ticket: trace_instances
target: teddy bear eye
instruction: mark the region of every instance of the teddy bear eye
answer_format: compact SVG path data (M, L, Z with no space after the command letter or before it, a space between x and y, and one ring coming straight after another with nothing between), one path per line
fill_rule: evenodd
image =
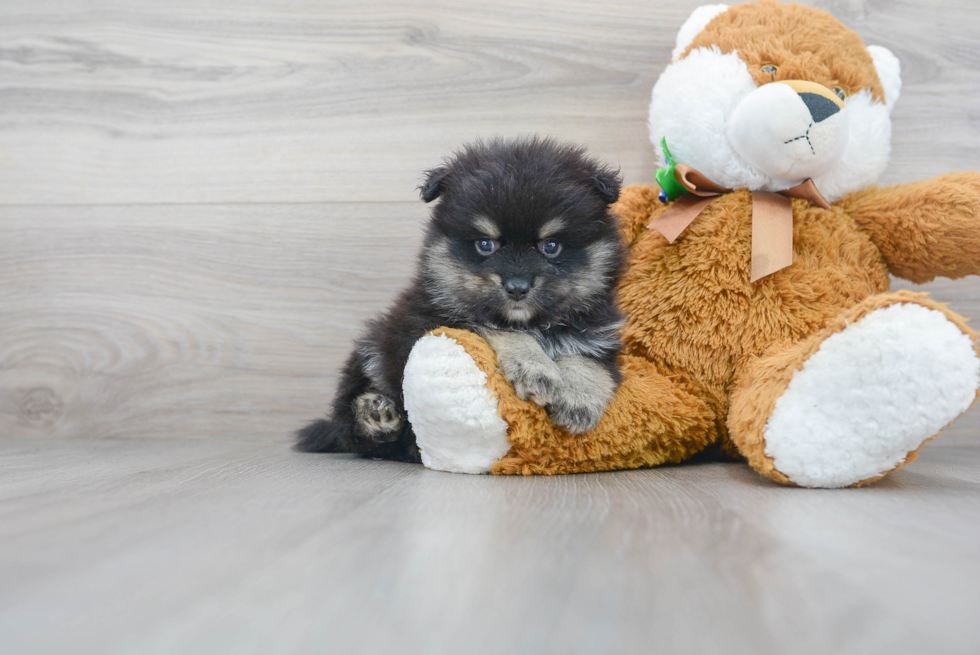
M845 100L847 94L846 93L843 89L837 86L831 87L834 92L842 101Z
M761 72L772 75L773 77L778 70L778 67L774 65L770 64L769 65L765 65L761 67Z

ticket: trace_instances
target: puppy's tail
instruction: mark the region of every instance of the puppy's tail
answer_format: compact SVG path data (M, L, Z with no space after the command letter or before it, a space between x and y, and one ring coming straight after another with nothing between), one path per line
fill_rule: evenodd
M301 452L314 452L339 453L352 452L351 445L351 440L348 427L340 421L334 420L321 419L311 423L296 433L295 449Z

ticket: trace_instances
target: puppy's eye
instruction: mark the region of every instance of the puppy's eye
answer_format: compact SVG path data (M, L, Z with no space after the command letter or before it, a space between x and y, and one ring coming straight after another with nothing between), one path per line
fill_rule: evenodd
M837 86L833 86L832 89L834 92L842 101L845 100L847 94L843 89Z
M475 246L478 253L485 256L491 255L499 249L499 242L493 239L484 238L476 241Z
M547 239L539 242L538 247L539 251L547 257L550 258L556 257L561 252L562 248L561 244L557 241L553 239Z

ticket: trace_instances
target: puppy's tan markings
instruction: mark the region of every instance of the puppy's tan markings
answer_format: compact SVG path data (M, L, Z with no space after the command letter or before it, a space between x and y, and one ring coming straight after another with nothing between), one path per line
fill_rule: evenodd
M538 233L538 238L542 240L555 235L567 226L566 220L560 217L556 217L549 220L541 227Z
M608 241L599 241L587 247L587 252L589 257L591 270L600 271L609 271L613 268L613 264L617 255L618 249L618 244Z
M578 272L568 278L568 285L572 292L571 296L579 301L584 301L606 292L609 276L616 274L613 264L617 255L617 244L607 241L600 241L587 247L586 252L589 259L589 266L584 270Z
M425 265L430 274L431 278L449 283L450 287L462 288L471 291L477 291L483 286L484 282L480 276L474 274L456 262L451 255L451 247L448 239L443 238L431 246L425 257Z
M501 235L501 230L495 223L486 216L478 215L473 220L473 225L479 232L488 237L494 239L498 239Z

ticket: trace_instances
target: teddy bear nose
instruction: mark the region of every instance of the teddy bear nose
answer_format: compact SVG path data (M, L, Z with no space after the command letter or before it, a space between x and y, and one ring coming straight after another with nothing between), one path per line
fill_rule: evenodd
M818 123L838 113L844 106L844 101L829 88L819 83L805 80L780 80L774 83L789 86L801 98L811 116L814 123Z
M814 122L818 123L826 119L840 111L838 104L823 96L815 93L805 92L801 92L799 95L809 111Z

